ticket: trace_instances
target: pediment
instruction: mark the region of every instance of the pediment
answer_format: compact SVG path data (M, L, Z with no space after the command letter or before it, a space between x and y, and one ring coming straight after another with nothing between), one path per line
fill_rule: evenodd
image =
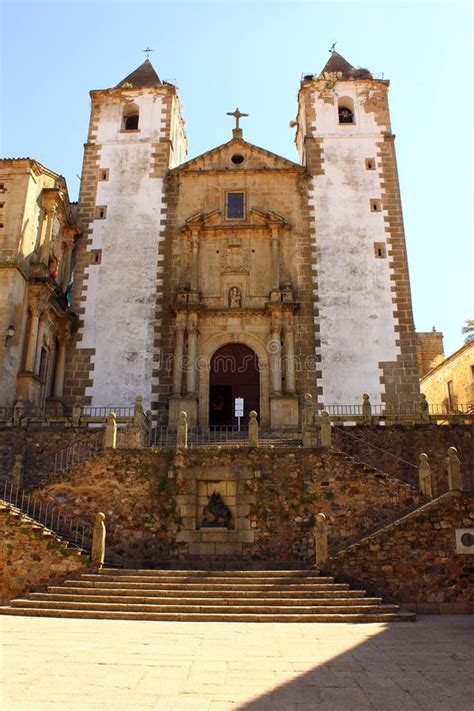
M241 139L234 139L213 149L175 168L172 172L180 172L184 173L191 172L221 171L226 173L252 171L266 171L274 170L288 172L306 172L303 166ZM237 156L243 159L239 164L234 162Z
M273 211L264 212L251 208L249 211L247 219L239 221L231 220L233 221L226 220L221 210L215 210L207 214L201 213L197 213L188 218L182 228L183 231L193 231L193 228L198 231L205 229L230 229L234 231L239 229L264 228L270 228L271 226L283 228L288 228L288 223L282 216Z

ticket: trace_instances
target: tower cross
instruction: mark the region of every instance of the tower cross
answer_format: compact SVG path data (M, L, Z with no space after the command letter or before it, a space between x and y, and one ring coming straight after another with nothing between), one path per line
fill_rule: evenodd
M334 53L335 51L335 47L337 43L335 40L332 45L330 49L329 48L329 53Z
M147 55L147 59L149 59L149 53L153 51L153 49L152 49L147 46L147 48L143 50Z
M227 115L233 116L236 120L236 125L235 127L238 131L239 127L239 121L241 117L247 117L250 115L245 113L240 112L238 108L233 112L227 112Z

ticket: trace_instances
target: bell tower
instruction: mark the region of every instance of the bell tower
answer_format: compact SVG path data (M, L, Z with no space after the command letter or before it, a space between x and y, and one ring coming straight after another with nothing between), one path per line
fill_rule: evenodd
M373 76L367 69L355 68L333 49L330 58L320 74L303 76L299 92L296 142L300 160L308 169L312 180L309 203L312 220L312 260L314 292L316 356L320 363L317 385L319 402L325 405L360 402L362 392L368 392L373 403L386 403L397 407L413 405L419 399L419 389L415 337L401 204L393 135L391 131L388 101L389 82Z
M65 394L71 401L80 396L85 404L103 406L132 405L136 395L143 395L146 409L150 407L155 356L160 336L163 266L162 242L168 207L163 185L166 172L183 162L187 152L187 142L176 87L160 80L148 58L144 63L113 88L91 91L92 106L88 136L85 146L78 211L83 230L77 251L73 293L80 320L73 351L67 369Z

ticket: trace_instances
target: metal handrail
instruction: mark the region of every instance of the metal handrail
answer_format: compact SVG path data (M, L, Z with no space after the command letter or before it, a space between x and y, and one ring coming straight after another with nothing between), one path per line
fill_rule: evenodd
M93 526L88 522L74 518L66 513L65 509L57 504L51 499L45 498L43 499L34 494L30 494L15 487L12 482L5 481L2 498L5 503L11 505L33 521L40 524L50 531L60 536L73 546L87 552L91 551Z
M418 465L415 464L395 455L389 451L375 445L346 431L346 430L339 426L333 425L334 429L351 438L361 443L390 457L417 470L418 470ZM344 452L347 456L351 456L355 460L362 464L365 464L375 469L378 469L371 464L358 459L355 457Z
M104 433L102 429L89 436L83 441L74 443L53 453L46 455L35 462L35 469L40 465L42 469L48 469L51 474L55 475L64 471L82 462L95 456L104 449Z

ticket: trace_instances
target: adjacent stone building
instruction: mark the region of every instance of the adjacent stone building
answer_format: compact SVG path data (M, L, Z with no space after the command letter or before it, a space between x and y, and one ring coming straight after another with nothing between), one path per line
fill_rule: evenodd
M420 379L421 390L426 396L428 402L444 406L446 413L469 412L474 412L474 340L465 344L459 349L444 359L435 361L435 365Z
M48 406L55 412L62 409L66 350L74 322L74 313L69 307L67 292L71 287L73 274L74 247L78 228L73 208L70 204L64 179L35 160L28 158L0 159L0 405L7 406L20 399L31 405Z
M187 410L191 426L235 426L235 402L243 400L243 423L255 409L264 428L298 427L303 395L310 392L319 410L328 405L359 403L363 392L369 392L373 404L405 405L417 402L419 393L415 337L398 179L387 97L389 81L374 78L368 70L355 68L334 51L321 74L304 76L299 89L295 139L299 159L296 163L245 141L240 121L246 116L237 110L231 114L237 120L230 141L186 162L187 143L176 86L160 80L149 60L113 88L92 91L91 117L84 157L78 212L82 230L75 254L73 305L80 319L68 352L64 397L70 402L80 397L84 404L103 406L131 406L139 393L160 423L175 425L180 410Z

